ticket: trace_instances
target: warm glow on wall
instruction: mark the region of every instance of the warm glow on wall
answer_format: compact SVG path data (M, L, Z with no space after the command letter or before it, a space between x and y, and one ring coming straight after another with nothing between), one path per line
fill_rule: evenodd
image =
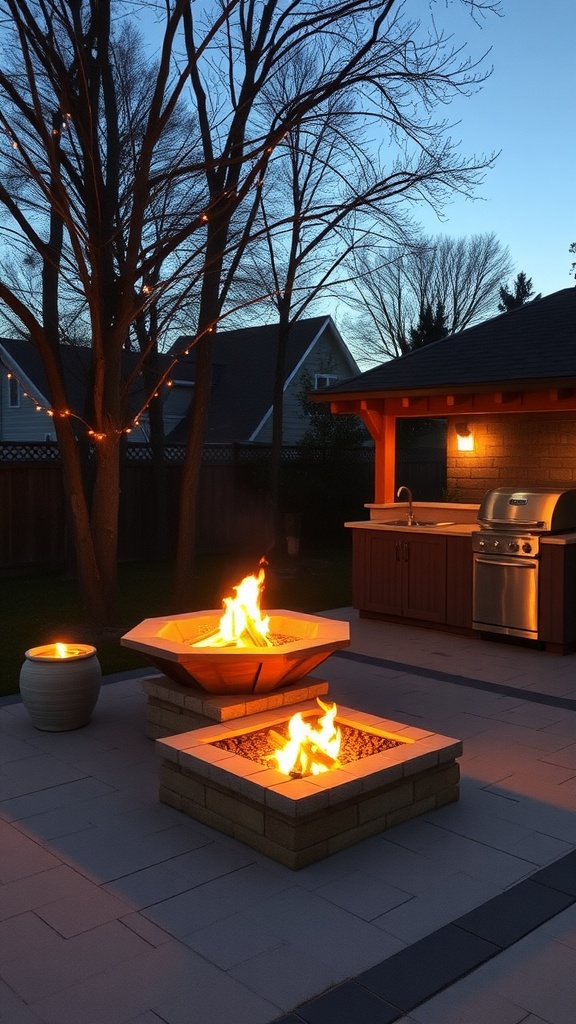
M474 450L474 435L467 422L458 422L455 426L457 437L457 450L460 452L470 452Z

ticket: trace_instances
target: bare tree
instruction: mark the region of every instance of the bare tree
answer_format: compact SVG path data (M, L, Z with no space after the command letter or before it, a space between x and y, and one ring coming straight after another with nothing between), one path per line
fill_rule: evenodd
M362 254L355 259L356 274L354 291L349 300L358 313L350 327L360 355L365 361L378 362L404 354L412 348L412 333L428 305L433 310L441 306L446 334L454 334L496 311L502 275L510 272L511 256L492 232L459 239L444 236L419 238L411 244L396 246L379 253Z
M191 9L185 15L187 55L191 68L191 83L200 126L209 200L205 265L196 337L197 351L195 390L180 500L180 518L174 600L182 604L190 587L194 557L194 510L211 383L212 335L221 316L229 282L224 283L227 250L234 245L234 262L241 265L243 248L251 236L239 226L238 215L244 207L247 226L256 217L253 190L262 187L282 141L302 125L313 126L323 121L326 105L338 96L351 115L370 121L384 135L389 157L388 190L399 197L410 189L438 205L456 190L471 195L493 158L482 157L469 160L459 155L445 122L436 117L437 110L456 93L467 93L487 76L471 58L466 59L447 37L436 32L432 17L425 27L404 17L404 7L393 0L340 0L320 8L299 0L287 7L274 0L263 4L248 0L236 9L226 10L225 21L213 31L210 50L202 53ZM296 60L310 71L304 83L290 73ZM474 12L494 10L498 4L466 3ZM234 221L240 236L231 237Z
M182 598L189 590L194 548L194 508L211 383L211 339L222 314L237 250L249 242L254 199L286 134L304 123L312 124L331 97L342 96L353 115L361 109L385 135L398 194L418 181L422 196L439 205L455 189L471 194L492 158L461 156L437 110L455 94L471 92L488 73L434 28L434 22L408 21L398 0L342 0L320 7L298 0L287 7L276 0L233 0L199 12L190 0L171 0L157 12L154 40L137 58L122 51L122 16L136 8L113 0L0 0L3 54L0 66L0 127L6 139L0 194L11 250L38 259L41 281L39 303L0 273L0 300L37 347L45 371L63 466L66 493L82 591L93 617L104 618L112 605L116 572L120 446L134 420L130 394L160 331L189 298L196 302L197 378L181 497L175 592ZM87 409L80 419L72 417L61 359L63 302L76 298L77 320L90 342L91 370ZM297 53L316 53L315 74L302 90L284 95L272 111L263 103L264 89L287 74ZM92 489L85 486L77 440L79 430L95 445ZM141 348L131 375L125 380L121 358L137 326ZM169 135L184 101L191 101L190 125L179 148L177 134ZM459 0L476 15L496 9L495 1ZM126 96L126 69L134 59L136 75ZM135 83L146 67L146 88L138 94ZM155 322L161 296L163 322Z
M378 179L365 159L366 151L361 144L358 119L352 116L338 95L329 99L310 124L305 121L287 132L278 149L267 180L259 191L252 232L253 241L242 257L244 272L249 265L249 288L269 297L278 321L278 334L272 402L272 438L270 468L270 544L273 548L280 538L279 504L287 350L291 328L318 298L336 290L342 282L342 263L354 248L367 243L371 228L364 222L363 211L386 192L386 182ZM280 95L286 95L288 80L298 77L295 91L303 91L312 69L295 60L288 75L277 84L268 101L273 109Z
M165 37L154 70L132 34L114 35L110 3L95 4L1 0L3 56L0 74L0 126L10 147L2 156L3 172L0 195L5 221L4 236L13 256L38 271L39 288L25 293L18 278L0 274L0 301L38 350L45 373L62 463L68 511L82 593L91 616L102 621L112 610L116 577L120 446L136 415L131 400L134 383L146 361L147 348L126 380L121 360L133 328L158 297L150 283L160 266L166 273L160 286L166 301L179 305L190 284L178 285L194 257L188 252L177 256L183 238L204 234L199 207L182 222L180 181L192 182L193 144L190 128L179 142L171 127L182 123L179 107L189 68L178 69L170 59L170 47L181 16L181 4L166 16ZM62 359L66 318L75 320L90 343L91 363L85 410L72 409ZM89 485L83 472L80 441L88 439L94 445L93 472ZM165 212L163 235L153 230L159 208Z

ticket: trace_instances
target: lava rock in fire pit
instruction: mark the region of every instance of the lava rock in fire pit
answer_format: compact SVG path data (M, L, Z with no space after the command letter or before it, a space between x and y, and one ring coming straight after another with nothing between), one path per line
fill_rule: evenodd
M341 724L340 727L342 739L338 760L341 765L353 762L391 748L399 746L401 741ZM269 768L274 758L275 744L271 738L269 728L216 741L212 744L231 753L240 755ZM275 732L288 739L288 722L275 726Z

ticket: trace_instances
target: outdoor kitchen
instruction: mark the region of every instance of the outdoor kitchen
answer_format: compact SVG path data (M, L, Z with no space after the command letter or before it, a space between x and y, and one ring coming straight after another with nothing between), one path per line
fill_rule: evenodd
M353 603L362 615L494 639L505 638L513 642L530 642L552 653L567 654L576 649L576 488L523 487L493 487L485 494L479 506L435 505L421 503L407 502L369 505L370 519L345 524L353 531Z
M370 369L353 379L333 385L314 397L317 402L329 402L331 413L359 416L371 434L375 453L374 501L366 504L368 519L346 523L353 537L353 603L362 615L496 640L536 645L551 653L566 654L576 650L576 366L574 362L575 288L567 288ZM397 480L397 422L407 420L418 423L442 420L446 431L446 501L429 502L418 479Z

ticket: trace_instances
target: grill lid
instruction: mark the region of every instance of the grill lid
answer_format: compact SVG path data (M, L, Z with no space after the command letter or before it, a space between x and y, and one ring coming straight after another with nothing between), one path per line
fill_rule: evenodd
M547 532L576 529L576 489L550 489L537 487L522 489L500 487L489 490L483 497L478 514L478 522L483 528L493 529L497 528L504 529L532 530L540 532Z

